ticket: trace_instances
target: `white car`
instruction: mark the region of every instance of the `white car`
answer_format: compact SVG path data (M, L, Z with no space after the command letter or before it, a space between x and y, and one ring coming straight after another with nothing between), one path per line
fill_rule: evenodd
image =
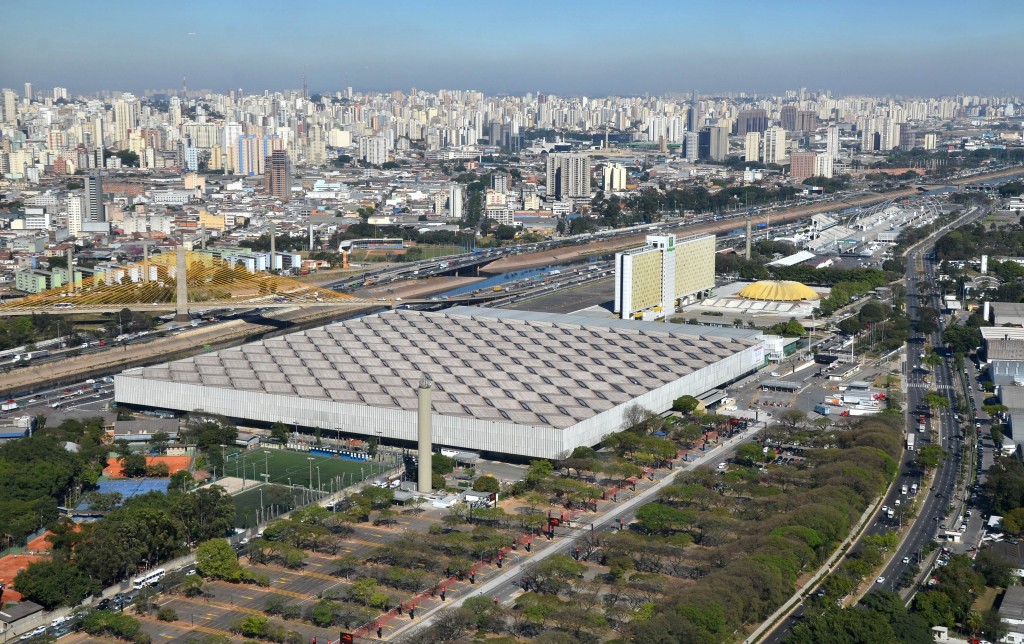
M884 576L880 576L876 579L876 583L878 584L882 584L885 582L885 578Z
M909 564L910 562L910 557L905 557L902 559L902 563L905 564Z

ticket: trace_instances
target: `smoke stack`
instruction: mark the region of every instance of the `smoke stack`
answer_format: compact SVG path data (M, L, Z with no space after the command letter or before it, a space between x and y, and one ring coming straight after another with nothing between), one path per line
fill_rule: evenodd
M746 226L746 240L745 257L747 261L750 261L752 257L752 223L750 219L747 219Z
M420 381L418 391L418 492L425 494L432 492L432 433L431 410L431 396L432 380L429 375L423 374Z
M175 274L176 290L176 312L175 321L181 322L192 320L189 314L187 288L187 266L184 244L179 244L176 255L176 270Z
M312 253L314 250L314 236L313 225L311 222L309 225L309 251Z
M275 229L275 225L273 221L271 221L269 226L270 242L270 270L272 271L274 266L275 246L276 241L275 238L276 233Z
M149 271L148 262L149 254L148 250L149 246L148 242L143 242L143 250L144 254L143 261L143 275L141 281L145 283L149 281Z
M201 247L202 251L206 249L206 236L205 225L200 226Z
M74 244L72 243L68 250L67 255L68 283L68 290L69 294L75 292L74 265L73 267L74 251Z

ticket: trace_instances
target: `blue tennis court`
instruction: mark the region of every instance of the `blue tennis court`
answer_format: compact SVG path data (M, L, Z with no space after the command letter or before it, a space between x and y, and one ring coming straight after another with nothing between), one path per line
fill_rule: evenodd
M170 483L170 479L112 479L98 481L96 491L102 494L119 493L124 499L154 491L166 493ZM75 510L85 510L89 509L88 503L83 501L76 506Z

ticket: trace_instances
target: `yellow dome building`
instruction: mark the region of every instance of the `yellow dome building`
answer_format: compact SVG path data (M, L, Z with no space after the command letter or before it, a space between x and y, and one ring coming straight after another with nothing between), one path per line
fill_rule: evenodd
M736 295L746 299L766 301L794 301L817 300L821 297L811 288L801 283L793 281L777 281L766 280L753 283L740 290Z

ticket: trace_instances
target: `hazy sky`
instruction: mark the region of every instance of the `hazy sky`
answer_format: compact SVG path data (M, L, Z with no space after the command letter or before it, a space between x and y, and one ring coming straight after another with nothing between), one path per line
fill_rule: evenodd
M518 94L533 91L561 94L606 95L698 91L780 92L801 87L845 93L906 94L1022 94L1020 56L1024 1L864 0L659 1L552 0L511 2L444 0L396 1L305 0L301 2L220 0L163 2L144 0L53 0L34 2L7 0L0 9L5 27L0 64L0 85L20 91L27 80L37 88L68 87L73 94L103 89L137 91L148 88L178 88L185 74L190 88L276 90L300 88L304 69L311 92L335 91L350 85L359 90L455 88Z

